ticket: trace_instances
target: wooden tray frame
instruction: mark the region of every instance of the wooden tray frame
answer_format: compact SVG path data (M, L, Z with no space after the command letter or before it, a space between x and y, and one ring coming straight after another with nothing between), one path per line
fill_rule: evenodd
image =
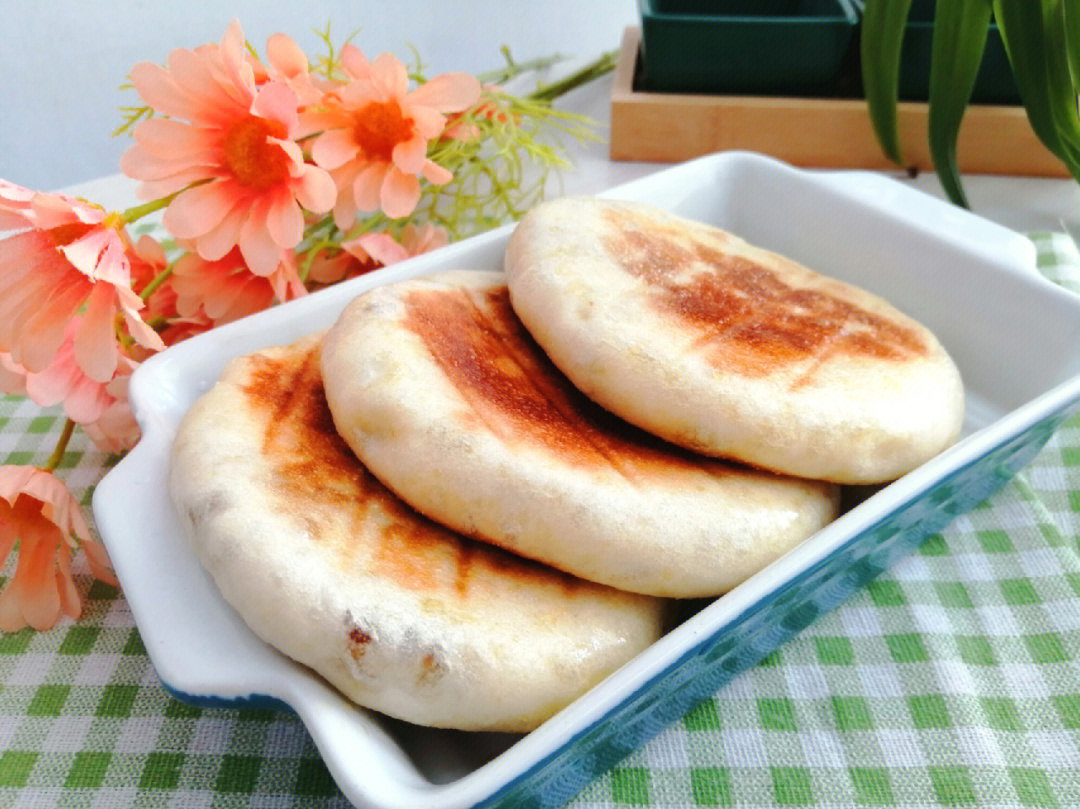
M886 158L875 138L864 99L697 95L638 92L633 89L641 36L639 27L625 29L616 68L611 101L610 158L614 160L677 162L717 151L741 149L767 154L799 166L893 170L898 167ZM965 116L958 143L958 162L961 172L1056 177L1070 176L1062 163L1039 142L1030 127L1024 109L1018 106L970 105ZM901 102L898 111L901 145L909 171L932 170L927 140L927 104L918 102Z

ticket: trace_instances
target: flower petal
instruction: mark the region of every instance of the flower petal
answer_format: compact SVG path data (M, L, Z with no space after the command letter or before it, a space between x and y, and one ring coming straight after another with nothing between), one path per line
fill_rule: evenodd
M421 106L411 106L410 115L413 120L416 133L421 137L428 140L434 139L444 132L446 125L446 117L430 108Z
M14 361L8 353L0 353L0 393L11 395L23 396L27 395L26 386L26 372L24 368Z
M427 143L423 138L413 137L406 141L399 142L393 147L392 157L394 165L403 172L415 175L420 173L426 160L426 153Z
M63 538L58 528L47 521L39 513L35 514L32 502L29 508L17 502L15 509L19 543L19 554L15 574L0 595L0 631L14 631L27 624L41 632L54 626L60 614L60 599L54 575L56 552ZM11 623L20 623L12 630Z
M118 353L114 330L114 317L117 309L115 291L107 285L99 282L95 285L88 299L82 323L76 331L74 341L74 358L81 369L91 378L103 383L109 381L115 373L118 360Z
M101 417L112 403L113 399L107 393L104 385L97 383L88 377L82 376L75 381L64 399L64 411L66 416L73 421L80 424L86 424L95 421Z
M433 161L427 160L420 172L425 179L434 184L441 185L446 183L453 179L453 173Z
M246 263L254 274L266 277L273 273L282 257L282 248L275 243L264 225L265 213L265 205L258 205L264 211L254 211L242 227L238 245Z
M383 266L387 266L408 258L408 254L404 247L392 238L388 233L367 233L358 238L354 241L368 255Z
M304 165L299 177L292 186L296 199L305 209L317 214L325 213L333 207L337 196L337 189L333 180L329 173L315 166Z
M342 128L327 131L316 137L311 146L311 152L312 158L318 166L327 169L336 169L357 156L359 148L351 134L348 130Z
M356 208L363 211L373 211L379 209L381 189L384 177L389 167L382 163L374 163L368 165L356 175L352 188L352 195Z
M251 112L255 115L282 123L286 128L286 132L292 134L298 126L298 117L297 110L299 102L295 92L283 82L270 82L260 88L251 106Z
M100 581L113 586L119 585L104 546L98 541L91 539L83 539L82 548L86 556L92 575Z
M65 342L52 363L40 372L26 374L25 385L27 395L37 404L43 407L51 407L63 401L82 375L71 355L70 343Z
M209 261L215 261L221 259L236 245L245 217L245 207L241 200L237 199L230 210L214 228L198 238L198 254Z
M460 112L475 104L479 99L482 88L480 82L472 75L458 72L440 75L421 85L407 96L410 103L430 107L440 112Z
M52 362L62 342L69 320L90 292L86 283L77 283L55 291L43 303L40 308L23 322L23 340L11 348L12 357L33 372L41 371Z
M62 542L58 549L56 561L55 583L59 598L61 612L74 620L80 617L82 609L82 602L72 576L71 567L71 552L69 547Z
M194 239L208 233L223 220L238 202L239 193L234 183L220 180L191 188L181 193L171 202L164 213L162 221L165 227L175 236L182 239Z
M149 106L161 114L181 118L187 118L191 105L190 98L179 88L166 69L156 63L142 62L135 65L130 72L131 81L141 99Z
M265 220L265 227L272 240L281 248L290 249L296 246L302 238L304 223L300 207L290 194L280 194L271 202Z
M308 72L308 60L303 51L292 38L282 33L276 33L269 38L266 45L267 58L271 65L286 76L292 77Z
M395 167L391 167L383 181L380 194L380 200L381 206L386 215L392 218L402 218L411 214L415 208L420 196L420 187L417 178L413 175L402 172Z
M372 76L381 88L392 98L400 98L406 96L408 89L408 73L403 63L392 54L388 53L381 53L371 64Z
M215 70L211 60L205 54L183 49L175 49L169 54L168 61L169 72L178 86L187 94L190 100L185 114L180 116L194 123L211 126L218 126L246 112L254 96L253 82L245 91L244 85L246 77L227 75Z
M371 63L366 57L360 49L348 42L342 49L340 55L340 61L343 68L349 75L352 79L365 78L369 78L371 74Z
M149 154L159 158L175 161L192 162L205 162L213 160L221 150L210 130L190 125L174 119L153 118L139 123L133 132L133 136L139 146Z

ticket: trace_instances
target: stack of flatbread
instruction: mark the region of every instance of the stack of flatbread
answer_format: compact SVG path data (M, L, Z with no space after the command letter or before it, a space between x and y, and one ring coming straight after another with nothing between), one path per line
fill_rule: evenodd
M193 406L176 438L171 482L175 501L201 559L225 597L257 634L291 657L311 667L359 704L417 723L471 729L525 730L535 726L653 642L664 630L666 599L718 596L762 568L836 517L839 483L880 483L909 471L956 440L963 411L963 389L955 366L931 333L881 300L718 230L639 204L569 198L537 206L516 228L506 250L505 273L458 270L375 288L353 301L328 333L233 361L216 387Z

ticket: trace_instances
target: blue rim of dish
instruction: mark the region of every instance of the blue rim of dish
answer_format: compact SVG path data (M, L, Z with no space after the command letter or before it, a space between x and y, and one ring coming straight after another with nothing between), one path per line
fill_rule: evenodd
M670 675L701 654L719 635L747 617L756 613L822 569L831 561L875 531L901 511L921 501L933 491L965 475L974 467L1010 447L1022 448L1027 451L1027 462L1044 446L1057 427L1068 417L1080 412L1080 391L1059 407L1029 423L946 475L928 482L904 501L881 516L858 533L807 564L776 587L756 599L700 640L684 650L661 670L644 681L634 690L559 745L474 806L495 806L513 790L524 785L598 727L611 721L632 701L661 684ZM760 660L801 631L803 627L781 637L770 647L760 647L757 657L745 659L743 665L729 672L723 683ZM943 528L969 509L950 515L941 525L921 533L921 538L907 547L900 556L906 556L917 544ZM1016 477L1019 467L1006 477L1000 477L988 485L988 497ZM644 732L635 742L634 748L638 748L662 728ZM858 588L854 588L817 617L826 614L848 598Z

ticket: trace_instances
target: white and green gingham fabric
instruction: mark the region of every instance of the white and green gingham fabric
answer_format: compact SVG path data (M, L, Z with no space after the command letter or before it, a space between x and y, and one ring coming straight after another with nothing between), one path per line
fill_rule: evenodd
M571 807L695 806L1080 807L1080 418L1065 424L1031 466L996 496L931 539L915 553L598 779L571 802ZM0 635L0 807L307 807L346 806L299 719L283 711L193 708L164 693L145 653L122 592L90 581L84 566L75 568L87 600L84 618L47 632ZM62 428L62 418L21 399L0 399L0 463L43 463ZM1050 233L1033 235L1042 271L1054 281L1080 291L1080 256L1070 239ZM58 471L85 504L93 487L113 461L77 437Z

